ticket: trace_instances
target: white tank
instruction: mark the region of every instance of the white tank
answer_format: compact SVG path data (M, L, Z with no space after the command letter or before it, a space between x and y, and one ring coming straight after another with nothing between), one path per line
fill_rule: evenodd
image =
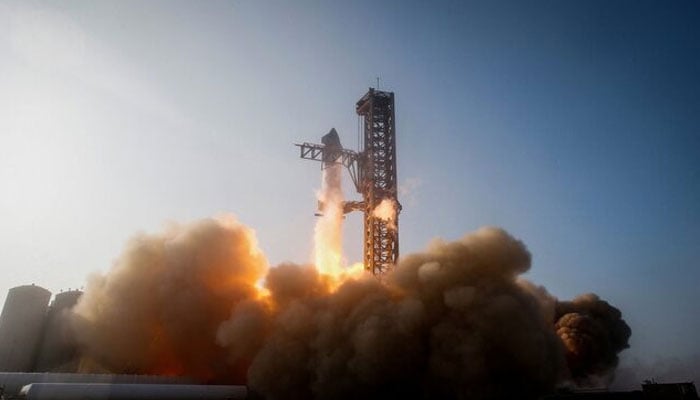
M78 347L70 319L70 312L82 294L80 290L71 290L64 292L58 293L49 307L44 330L35 365L33 371L38 372L77 372L79 361Z
M46 289L33 285L26 285L13 288L9 290L0 318L0 371L15 371L19 372L32 370L36 355L38 346L42 336L44 322L51 293Z
M155 384L98 384L52 383L39 383L23 386L19 397L27 400L156 400L245 400L247 395L247 390L246 386L230 385L177 385Z

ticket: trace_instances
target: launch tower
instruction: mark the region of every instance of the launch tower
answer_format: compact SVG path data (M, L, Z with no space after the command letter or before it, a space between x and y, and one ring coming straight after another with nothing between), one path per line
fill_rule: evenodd
M356 104L356 111L362 121L362 135L361 146L358 152L342 148L335 128L322 138L322 144L305 143L296 145L300 148L300 158L321 161L323 169L332 163L339 163L347 168L357 191L362 195L362 201L349 201L344 203L343 208L345 213L352 211L362 211L364 218L364 268L375 275L386 273L395 265L399 255L398 215L401 209L398 199L397 183L394 93L382 91L371 88ZM388 202L395 213L390 220L374 212L382 202Z

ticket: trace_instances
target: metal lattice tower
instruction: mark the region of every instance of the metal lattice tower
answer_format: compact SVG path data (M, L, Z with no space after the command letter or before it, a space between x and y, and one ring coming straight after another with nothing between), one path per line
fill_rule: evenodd
M375 274L386 272L391 266L395 265L399 255L398 220L399 205L397 195L396 147L394 97L394 93L379 91L372 88L356 103L356 112L363 118L363 148L360 166L360 187L365 205L364 220L364 266ZM373 215L373 210L385 199L392 201L397 209L396 217L392 224Z
M309 143L297 144L300 148L300 158L323 162L322 167L328 163L339 163L345 166L349 172L357 191L362 195L362 201L350 201L344 203L344 212L363 211L364 219L364 268L377 276L389 271L397 263L399 252L398 216L401 208L398 198L397 179L394 93L371 89L356 103L356 111L362 120L362 148L357 152L343 149L334 128L323 139L323 144L313 144ZM385 199L392 203L396 213L392 221L384 220L374 215L374 210Z

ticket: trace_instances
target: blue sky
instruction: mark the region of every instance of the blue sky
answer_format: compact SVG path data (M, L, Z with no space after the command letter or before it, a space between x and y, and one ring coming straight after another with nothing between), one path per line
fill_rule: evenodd
M57 2L7 1L0 4L0 262L4 277L0 290L34 281L54 291L83 285L88 272L107 270L128 238L138 231L158 232L165 224L232 212L254 229L271 263L310 260L316 189L320 186L319 165L299 160L293 142L316 141L333 126L347 147L355 147L358 124L353 105L380 76L380 87L396 93L399 178L402 187L401 248L404 253L422 249L433 237L457 238L484 225L500 225L524 241L533 254L533 267L527 277L563 299L593 291L620 308L634 331L627 357L649 358L699 353L700 210L700 6L697 2L609 1L554 2L266 1L61 1ZM361 259L360 217L347 218L345 249L350 262Z

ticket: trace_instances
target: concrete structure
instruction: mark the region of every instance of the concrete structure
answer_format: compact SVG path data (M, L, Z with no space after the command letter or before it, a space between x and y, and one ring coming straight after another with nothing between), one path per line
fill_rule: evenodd
M48 304L51 294L48 290L34 285L26 285L10 289L0 317L0 371L31 371L34 364L38 346L41 340Z
M48 310L42 338L33 371L38 372L76 372L79 361L78 348L72 329L69 317L69 312L77 303L82 294L80 290L70 290L56 295Z

